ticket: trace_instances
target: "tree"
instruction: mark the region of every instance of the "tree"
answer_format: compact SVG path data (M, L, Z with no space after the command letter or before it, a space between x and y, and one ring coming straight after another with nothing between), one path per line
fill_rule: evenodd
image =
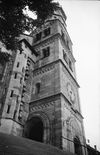
M27 31L31 31L34 27L37 27L44 22L47 17L52 15L53 11L57 8L58 4L58 3L53 2L53 0L0 0L0 41L7 47L5 48L13 50L15 49L18 36L27 30ZM27 14L25 14L25 9L27 8L31 11L36 13L37 19L33 19Z

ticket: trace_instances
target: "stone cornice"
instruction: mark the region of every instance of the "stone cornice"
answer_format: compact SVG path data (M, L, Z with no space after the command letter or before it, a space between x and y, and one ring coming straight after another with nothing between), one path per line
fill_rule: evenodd
M60 93L56 93L58 94L55 94L51 96L46 97L41 99L38 99L34 101L32 101L28 104L30 104L30 109L32 105L32 108L34 106L38 104L36 103L40 104L44 103L43 104L45 103L46 105L47 103L57 101L55 100L60 99Z
M49 44L53 42L54 42L55 39L59 39L62 41L60 42L64 42L63 43L67 50L68 48L66 43L62 38L62 37L60 33L55 33L57 34L51 35L49 37L42 40L42 38L40 42L34 44L33 47L34 49L41 46L42 45ZM75 63L76 61L71 51L69 51L69 54L72 58Z
M83 119L83 117L81 113L76 109L75 110L71 103L67 98L61 91L60 93L58 93L54 95L50 96L40 99L34 100L36 101L32 101L28 104L30 104L30 109L31 113L33 110L37 110L42 108L42 109L47 107L51 105L54 105L56 100L59 99L60 101L61 97L60 99L61 95L67 102L68 103L69 103L70 110L71 110L74 115L78 114L76 115L80 117Z
M42 74L51 70L54 69L55 65L54 63L50 63L37 69L33 70L33 77L38 76L36 75Z
M71 111L73 111L76 116L76 114L79 115L83 120L83 117L81 113L76 109L74 107L71 102L67 99L65 95L61 92L61 94L60 92L61 96L65 97L64 98L68 103L71 108L70 107Z
M45 65L45 66L40 67L37 69L33 70L33 75L34 73L33 77L40 74L44 73L54 68L55 64L59 62L61 62L62 65L63 63L63 65L66 69L76 84L80 89L80 87L78 83L74 77L70 72L66 66L61 59L57 59L59 60L56 60L50 63Z
M46 39L41 39L39 42L34 44L33 46L34 50L35 48L41 46L42 43L43 45L48 43L48 44L53 42L55 39L59 38L60 34L58 33L57 33L53 35L49 35L51 36L44 38Z
M70 72L68 68L66 66L61 59L57 60L60 61L66 69L76 84L80 89L80 87L78 83L74 77Z

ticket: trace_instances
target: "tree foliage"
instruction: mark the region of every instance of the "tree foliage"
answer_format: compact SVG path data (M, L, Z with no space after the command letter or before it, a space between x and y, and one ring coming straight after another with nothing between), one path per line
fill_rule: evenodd
M58 4L53 2L53 0L0 0L0 41L5 44L6 48L9 49L15 49L18 36L24 32L25 30L29 31L33 29L34 27L38 27L39 25L39 24L43 23L48 16L52 15L53 11L55 10L58 5ZM35 12L37 16L37 19L33 19L24 13L23 11L26 7L26 6L28 7L30 11Z

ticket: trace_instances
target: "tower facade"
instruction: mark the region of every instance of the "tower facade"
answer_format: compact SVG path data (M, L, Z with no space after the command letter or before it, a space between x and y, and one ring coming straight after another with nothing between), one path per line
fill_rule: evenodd
M79 95L78 90L79 86L76 79L75 66L75 60L73 54L72 47L72 43L66 28L66 16L62 9L63 8L59 8L50 19L48 19L44 25L37 29L33 33L33 43L32 45L38 54L37 60L34 66L32 81L32 88L30 106L30 112L26 123L24 129L24 136L28 138L47 143L51 144L60 148L77 154L84 155L86 154L85 144L85 140L83 124L83 118L81 113Z
M72 46L72 42L66 28L66 16L64 12L60 6L54 13L52 17L48 18L45 23L45 24L33 31L30 37L28 36L23 36L19 42L19 46L11 60L9 62L10 66L9 69L5 70L6 76L3 77L8 78L7 87L5 94L0 94L0 109L1 107L0 113L1 117L0 124L0 132L3 132L15 135L23 136L27 138L55 146L66 151L69 151L78 155L87 155L83 123L83 118L81 112L79 96L78 89L79 89L79 85L76 78L75 67L75 59L73 55ZM5 80L0 76L2 85ZM4 88L4 86L1 87Z

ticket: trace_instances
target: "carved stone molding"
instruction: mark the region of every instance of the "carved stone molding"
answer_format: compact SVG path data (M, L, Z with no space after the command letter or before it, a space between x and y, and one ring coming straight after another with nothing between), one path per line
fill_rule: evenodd
M35 110L40 110L41 108L41 110L46 108L50 106L53 106L54 105L54 101L52 102L46 103L40 104L42 105L37 105L30 108L30 112L37 111Z
M49 71L54 69L55 67L54 63L53 65L46 66L39 69L35 71L33 71L33 77L38 76L40 74L42 74Z

